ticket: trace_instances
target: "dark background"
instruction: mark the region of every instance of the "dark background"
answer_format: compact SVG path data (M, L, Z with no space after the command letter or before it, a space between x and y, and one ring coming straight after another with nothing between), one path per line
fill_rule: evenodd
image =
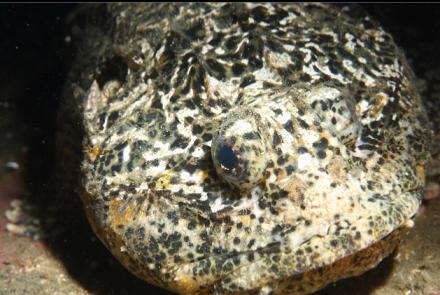
M73 42L66 42L66 38L73 38L74 27L68 22L69 18L79 7L75 4L0 4L0 104L8 102L10 112L14 112L19 121L17 128L21 128L29 150L26 168L31 191L38 191L50 174L52 169L54 134L56 126L56 116L62 88L75 53ZM391 32L399 46L404 49L418 77L426 78L426 72L440 67L440 5L430 4L360 4L385 26L387 30ZM107 274L97 275L94 282L86 278L81 278L81 265L74 260L87 260L90 255L105 252L100 244L91 245L91 249L83 248L80 252L76 247L81 245L74 242L65 244L67 257L60 248L56 248L72 274L89 290L103 294L110 293L117 294L133 291L148 290L159 293L156 289L147 289L142 282L134 278L117 265L106 269L106 263L98 270L111 272L112 279L106 280ZM388 259L372 276L379 277L387 273ZM437 80L431 78L426 85L426 92L440 84L430 82ZM107 254L99 254L101 260L108 259ZM364 282L365 277L355 282L350 284L358 284Z

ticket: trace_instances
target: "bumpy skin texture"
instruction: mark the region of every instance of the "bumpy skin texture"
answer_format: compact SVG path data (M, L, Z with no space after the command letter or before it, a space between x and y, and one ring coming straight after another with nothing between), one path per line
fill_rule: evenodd
M106 246L131 272L152 283L183 294L263 293L302 294L314 291L335 280L365 272L393 250L418 208L423 187L430 137L429 127L420 98L413 86L412 75L403 56L387 33L375 22L355 9L313 4L304 5L223 4L157 5L112 5L99 8L102 21L93 21L85 35L63 113L81 121L84 153L81 168L82 199L92 227Z

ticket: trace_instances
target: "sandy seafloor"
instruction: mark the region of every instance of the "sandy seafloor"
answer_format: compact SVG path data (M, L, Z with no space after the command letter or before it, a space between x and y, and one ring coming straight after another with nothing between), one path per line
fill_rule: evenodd
M56 113L60 92L72 55L72 26L65 24L66 16L74 9L75 5L0 5L0 113L0 294L169 294L134 277L116 262L84 223L84 216L80 208L74 207L72 216L77 216L79 226L61 227L58 232L41 241L33 241L28 238L13 235L5 231L6 221L4 214L13 198L27 198L39 208L45 218L58 218L50 211L44 213L44 208L50 204L52 196L42 194L50 184L48 179L53 165L53 148ZM316 294L344 294L374 295L421 294L440 295L440 198L436 197L425 204L416 220L416 225L392 256L386 259L374 269L359 277L343 280L328 287ZM418 83L423 95L431 102L431 108L440 107L440 34L440 5L392 4L365 5L394 35L397 42L405 51L419 78ZM440 183L439 177L432 177L433 182ZM439 158L431 172L438 168Z

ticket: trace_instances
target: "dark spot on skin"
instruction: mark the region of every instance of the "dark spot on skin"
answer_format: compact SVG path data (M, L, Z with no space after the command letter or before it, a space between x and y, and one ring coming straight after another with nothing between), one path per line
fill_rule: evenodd
M232 71L235 77L236 76L240 76L244 71L246 66L243 64L239 63L235 63L232 67Z
M116 120L117 120L119 116L119 112L117 111L113 111L109 116L107 122L107 127L111 127Z
M299 118L298 119L299 124L302 128L307 129L309 128L309 125L303 120Z
M225 70L223 66L220 63L213 59L209 59L206 61L209 67L212 71L213 76L219 80L224 80L226 76L225 74Z
M239 211L239 215L249 215L250 211L250 209L246 208L244 209L243 209Z
M282 141L282 137L276 132L274 132L273 141L273 145L274 147L279 145Z
M244 78L240 84L240 87L243 88L244 88L256 82L255 78L252 76L248 76Z
M291 175L295 170L295 167L291 165L289 165L286 167L286 171L287 175Z
M196 225L197 224L193 221L190 221L187 226L188 229L191 230L195 229Z
M202 139L205 141L210 141L212 138L212 134L206 133L202 136Z
M326 157L326 152L322 150L319 150L317 154L318 158L323 159Z
M303 154L308 152L308 150L304 147L298 147L297 150L298 154Z
M314 143L313 142L313 147L314 147L318 149L324 149L328 147L328 142L327 138L321 138L320 140Z
M150 130L148 131L148 135L150 138L154 138L157 134L157 131L153 129L154 130Z
M155 98L151 106L153 108L159 109L159 110L163 109L163 106L161 101L159 97L155 97Z
M232 222L231 217L230 216L226 216L223 218L223 222L229 224Z
M171 149L181 148L182 149L186 148L190 141L190 139L180 136L178 136L175 140L170 146Z
M268 17L268 12L267 8L266 8L262 6L258 6L251 10L251 12L252 16L256 22L259 22L266 21Z
M263 62L259 59L255 57L250 57L249 60L249 64L253 70L259 69L263 66Z
M311 76L305 73L304 73L300 75L300 80L303 82L310 82L311 80Z
M243 136L244 139L247 140L254 140L258 139L258 134L254 132L247 132L249 133L245 133Z
M280 43L277 41L272 39L268 39L266 45L271 51L280 53L284 52L284 48L281 43Z
M204 34L204 29L203 31L204 24L201 20L197 22L191 27L187 30L185 32L191 39L196 40L203 38Z
M122 166L120 164L116 164L112 166L111 169L111 170L114 176L117 172L118 173L121 172L121 168Z
M280 166L284 165L286 163L287 159L287 157L283 156L279 157L277 160L277 164Z
M226 48L230 51L232 51L236 48L240 41L240 40L237 36L233 36L228 39L227 40L225 43Z
M288 132L292 134L294 133L292 120L288 120L283 126L283 128L287 130Z
M274 264L274 265L271 266L270 270L275 273L278 273L279 271L278 267Z
M196 135L197 134L201 134L203 132L204 128L201 126L196 124L194 125L193 125L192 129L192 133Z
M273 227L275 228L273 228L271 233L273 234L271 235L274 235L282 231L283 229L284 228L280 225L278 224Z

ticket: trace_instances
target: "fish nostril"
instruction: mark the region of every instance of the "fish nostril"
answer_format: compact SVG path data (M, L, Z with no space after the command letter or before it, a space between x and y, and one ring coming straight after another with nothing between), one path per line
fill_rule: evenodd
M128 68L127 64L123 58L119 56L115 56L108 60L107 60L103 67L97 75L96 79L101 89L108 81L114 80L119 81L120 84L124 84L126 80Z

